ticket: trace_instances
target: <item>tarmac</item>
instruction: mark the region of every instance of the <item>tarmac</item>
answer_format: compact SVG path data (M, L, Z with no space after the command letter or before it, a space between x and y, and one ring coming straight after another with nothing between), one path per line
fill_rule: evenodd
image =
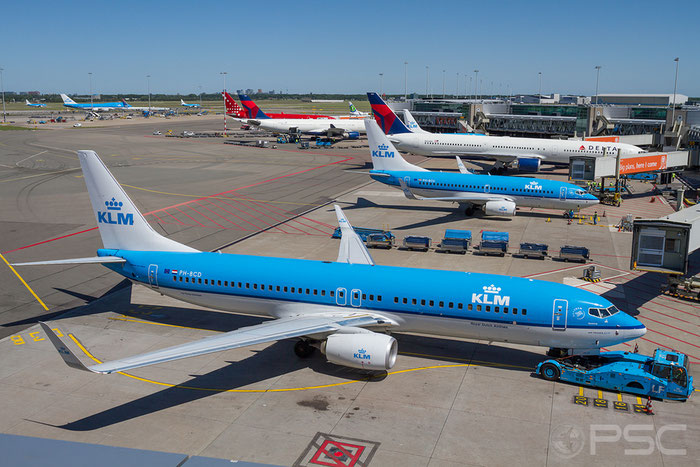
M64 365L35 323L39 318L80 343L74 346L85 361L111 360L262 322L261 318L202 309L169 299L141 286L131 285L100 266L17 267L18 277L4 264L0 270L0 356L0 433L282 465L544 465L699 465L700 407L697 393L686 403L654 401L654 416L635 412L638 397L545 381L531 374L547 349L520 345L398 334L400 358L388 374L367 373L330 364L320 355L302 361L293 354L293 341L282 341L162 364L107 376L79 372ZM524 209L512 218L466 217L451 204L407 200L400 191L369 180L363 172L370 168L368 151L355 141L330 149L300 150L286 143L274 149L225 145L220 138L186 139L152 135L153 130L220 131L220 116L190 117L168 120L95 122L95 128L3 132L0 146L1 254L10 262L92 256L100 242L74 150L95 148L157 231L202 250L334 261L339 242L329 236L337 225L332 203L341 205L353 226L391 229L400 241L406 235L427 235L437 243L447 227L471 230L477 242L482 229L510 232L511 251L504 257L413 252L398 248L370 251L378 264L507 274L565 283L599 293L646 324L648 333L636 342L641 353L651 354L656 347L675 348L700 363L700 306L658 293L663 276L629 270L631 235L615 226L624 215L659 217L673 208L647 184L636 183L621 207L598 206L585 211L586 218L569 223L556 210ZM583 265L513 256L520 242L546 242L553 257L562 245L588 246L603 277L599 284L581 281ZM456 170L455 161L407 156L410 161L434 170ZM540 176L565 179L562 170L547 168ZM262 139L235 129L232 138ZM596 226L591 218L595 210L601 217ZM633 343L613 350L633 350Z

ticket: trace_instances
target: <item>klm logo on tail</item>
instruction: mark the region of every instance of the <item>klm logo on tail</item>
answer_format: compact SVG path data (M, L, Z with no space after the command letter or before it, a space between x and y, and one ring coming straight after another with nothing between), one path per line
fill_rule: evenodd
M120 212L123 206L123 202L117 202L114 197L110 201L106 201L105 204L107 211L97 211L98 223L121 225L134 225L134 220L133 213L124 213Z
M388 151L389 147L388 145L381 144L378 146L378 150L374 151L373 149L372 153L372 157L387 158L392 158L396 157L394 151Z
M484 293L472 293L472 302L480 304L495 305L509 306L510 298L509 296L503 296L499 295L501 288L497 287L493 285L483 287Z

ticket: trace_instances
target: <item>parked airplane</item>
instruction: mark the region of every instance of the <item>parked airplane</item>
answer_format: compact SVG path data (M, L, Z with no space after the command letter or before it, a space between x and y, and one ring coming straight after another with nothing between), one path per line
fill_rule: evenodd
M96 257L25 263L15 265L100 264L138 284L186 302L227 311L270 316L273 320L180 345L86 367L67 343L43 322L41 326L67 365L75 368L100 373L109 373L266 342L298 337L294 353L306 358L318 347L330 362L345 366L375 370L386 370L393 367L397 354L397 341L385 331L416 332L442 336L473 338L590 352L642 336L647 331L643 324L620 310L603 297L584 290L552 282L498 275L382 266L376 264L339 207L334 207L342 233L338 257L335 262L202 252L159 235L148 223L94 151L77 151L103 244Z
M515 216L517 206L573 210L597 204L600 200L575 185L559 181L534 178L484 175L469 173L461 160L457 157L460 173L442 172L433 172L421 167L408 163L395 148L373 119L366 119L368 140L374 169L369 172L372 179L403 190L407 198L417 200L431 200L458 203L469 216L474 212L475 207L481 207L486 215L505 216Z
M524 138L462 134L424 133L418 134L406 127L403 123L376 93L369 91L368 96L375 118L383 131L400 150L427 156L453 156L460 155L495 160L496 164L494 168L496 172L502 171L505 167L516 164L521 171L537 172L542 161L568 164L571 156L577 155L597 157L616 154L619 149L621 155L640 154L643 150L633 145L622 143L609 143L586 141L559 140L536 138Z
M370 113L364 112L359 111L353 104L353 103L349 101L350 116L355 117L363 117L370 116Z
M200 106L200 104L189 104L185 103L183 99L181 99L181 106L193 108L199 108Z
M238 94L238 96L242 106L246 109L248 118L257 119L333 119L334 117L326 115L314 114L290 114L282 112L283 113L272 113L266 114L245 94Z
M26 106L35 107L46 107L46 104L42 103L31 103L27 100L25 100L26 104Z
M77 103L65 94L60 94L63 101L63 105L66 107L91 111L105 111L119 109L128 109L132 107L123 100L118 102L96 103Z

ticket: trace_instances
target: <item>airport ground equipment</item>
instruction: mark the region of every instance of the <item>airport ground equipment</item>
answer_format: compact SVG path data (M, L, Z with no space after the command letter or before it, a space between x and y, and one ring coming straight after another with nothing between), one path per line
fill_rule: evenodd
M446 229L444 237L438 247L438 251L465 254L470 246L472 237L471 231L466 230Z
M378 233L372 233L367 235L365 241L365 245L369 248L383 248L390 249L394 246L395 240L395 236L391 232L386 231Z
M687 355L678 352L656 349L653 357L625 351L617 351L603 352L598 355L575 355L557 359L548 359L538 364L535 372L548 381L562 381L609 390L626 392L642 396L683 401L687 400L693 392L693 377L688 373L689 360Z
M700 274L692 277L684 277L677 275L669 275L667 277L667 283L662 285L661 288L662 293L676 297L686 299L700 301Z
M389 231L379 229L375 229L358 227L353 227L353 229L360 237L366 243L368 235L377 233L380 234L386 234L392 238L396 237ZM334 231L331 237L338 239L342 238L342 232L340 226L334 230Z
M308 141L300 141L298 144L298 148L301 149L309 149L310 146Z
M560 248L559 256L558 259L565 262L571 261L575 261L585 263L590 259L590 251L587 247L565 245Z
M430 237L422 236L406 236L403 240L403 247L409 250L428 251L430 248L432 241Z
M518 255L527 258L533 258L540 259L544 260L548 253L548 245L539 243L521 243L519 250Z
M505 256L508 248L509 236L508 232L484 231L481 234L481 241L479 247L479 254L488 255Z
M591 282L599 282L601 279L601 273L597 266L593 265L592 266L586 267L583 272L583 280Z

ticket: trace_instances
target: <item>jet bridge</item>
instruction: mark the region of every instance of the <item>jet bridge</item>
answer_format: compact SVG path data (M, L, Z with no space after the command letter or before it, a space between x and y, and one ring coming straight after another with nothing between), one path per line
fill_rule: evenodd
M673 274L684 275L688 272L688 258L692 253L700 248L700 205L694 205L658 219L636 219L633 223L633 237L630 270L651 271Z
M571 180L591 181L603 178L637 173L658 172L673 172L682 170L689 165L689 151L674 151L672 152L653 152L622 156L616 156L612 155L599 157L583 156L574 156L570 157L569 176Z

